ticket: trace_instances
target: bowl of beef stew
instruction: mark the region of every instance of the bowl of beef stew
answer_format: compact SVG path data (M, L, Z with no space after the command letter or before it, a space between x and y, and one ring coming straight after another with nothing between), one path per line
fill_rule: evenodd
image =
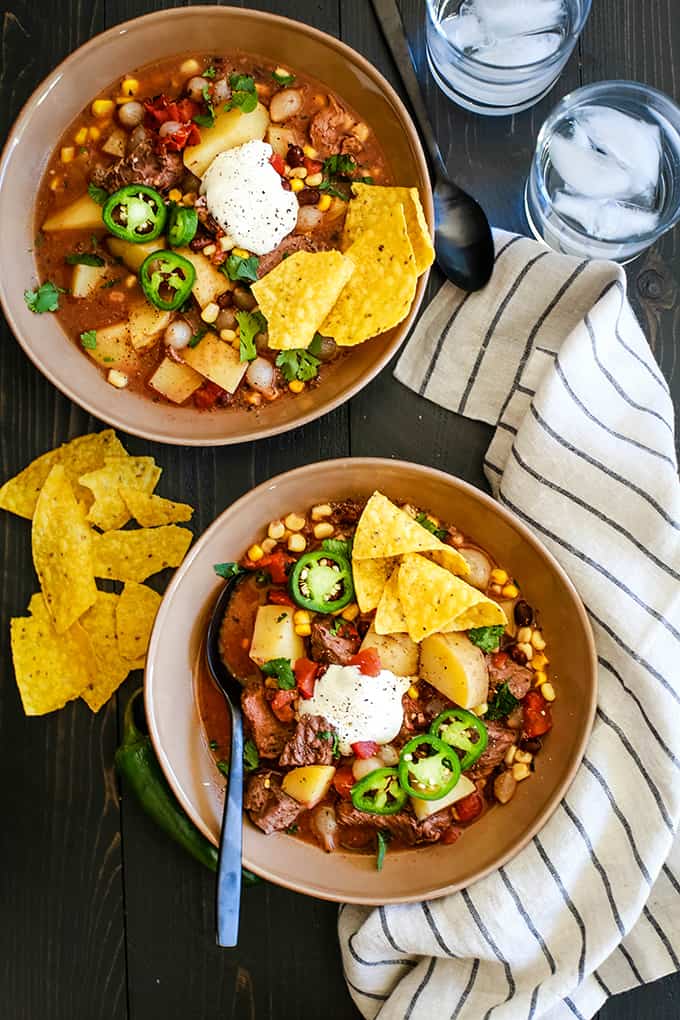
M245 732L244 865L268 880L323 898L370 904L431 898L470 884L512 858L546 822L573 779L592 726L596 694L594 646L585 611L571 583L552 557L514 516L468 484L430 468L374 458L312 464L267 482L232 505L200 539L171 584L157 618L147 662L146 705L153 742L175 794L205 835L218 842L229 740L228 712L205 666L205 636L213 606L227 579L232 591L220 629L220 655L227 670L241 682Z

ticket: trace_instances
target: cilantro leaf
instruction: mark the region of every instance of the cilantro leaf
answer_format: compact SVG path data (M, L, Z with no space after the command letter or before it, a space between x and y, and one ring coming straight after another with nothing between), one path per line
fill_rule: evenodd
M216 750L219 746L217 741L213 739L209 742L209 746L211 750Z
M520 702L512 695L506 682L497 690L494 696L489 703L487 712L485 718L491 721L497 721L509 715Z
M202 77L211 80L216 77L216 68L211 65L205 69L202 73Z
M319 190L328 194L333 197L337 197L345 201L349 201L349 196L332 185L328 179L322 181L320 185L318 185Z
M281 86L286 87L292 85L295 80L295 75L289 72L284 72L284 69L277 68L272 74L273 79Z
M424 512L417 513L416 519L417 523L427 530L441 541L445 539L447 535L447 531L444 529L438 528L436 524L430 520Z
M350 540L329 538L322 541L322 549L330 553L344 558L350 561L352 553L352 539L348 539Z
M196 347L201 341L207 333L209 331L207 326L200 326L197 330L192 336L189 341L187 346L190 348Z
M296 680L291 665L291 660L284 658L277 658L263 664L261 669L265 676L273 677L277 679L279 688L283 690L293 690L296 686Z
M276 366L280 369L286 380L290 382L296 379L302 381L309 381L317 376L320 360L307 350L301 349L294 349L286 351L281 351L276 359Z
M255 339L256 335L266 329L267 323L261 312L255 312L239 311L234 314L238 322L240 334L240 360L241 362L254 360L257 356L257 350L255 344Z
M37 314L57 311L59 307L59 294L66 292L51 281L47 280L34 291L25 290L24 295L24 300L29 310Z
M323 173L330 175L352 175L358 166L352 156L338 153L326 158L323 163Z
M254 282L258 279L257 274L259 263L259 258L255 254L246 258L232 254L229 255L223 268L230 280L235 282L240 281Z
M503 625L496 625L469 629L468 636L471 642L476 645L484 652L494 652L498 650L500 643L500 639L504 631Z
M215 564L213 567L214 572L219 576L227 580L237 577L244 572L243 568L236 562L224 562L226 563Z
M108 200L109 194L106 189L98 186L91 182L90 183L87 190L89 195L97 204L102 205Z
M335 759L340 757L339 744L339 740L337 734L333 731L326 731L319 731L318 737L332 743L332 755Z
M200 126L206 127L210 127L214 126L215 120L215 115L211 97L208 87L206 85L202 91L202 95L206 108L207 113L199 113L192 118L194 122Z
M108 289L112 288L122 281L122 277L117 277L106 282L101 285L100 289Z
M96 330L91 330L80 333L80 337L81 345L88 350L93 350L97 348L97 334Z
M215 763L217 767L221 773L227 777L229 776L229 769L230 765L229 760L223 759Z
M254 80L252 76L236 73L231 75L229 80L232 91L231 97L223 109L227 111L238 107L244 113L253 112L259 103Z
M249 772L255 770L260 764L259 753L256 746L252 740L249 739L245 741L243 752L243 761L245 770Z
M376 866L376 870L381 871L383 867L389 839L389 834L377 830L377 843Z
M236 92L236 91L255 92L255 84L254 79L252 76L240 73L234 73L230 75L229 82L231 89Z
M82 265L94 267L99 267L104 266L105 260L101 257L95 254L87 253L73 253L65 256L65 262L70 265Z

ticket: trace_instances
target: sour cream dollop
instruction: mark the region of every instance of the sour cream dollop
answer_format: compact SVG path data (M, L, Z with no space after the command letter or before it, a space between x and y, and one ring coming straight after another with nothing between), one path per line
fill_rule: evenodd
M378 676L366 676L355 666L331 665L317 681L312 699L300 700L298 711L302 714L322 715L336 730L339 742L339 749L343 755L351 754L351 744L362 741L373 741L379 744L387 744L396 737L403 723L402 697L410 685L410 679L397 676L388 670L381 670Z
M208 210L237 246L259 255L266 254L275 248L296 226L299 205L295 193L283 189L281 177L270 163L273 150L270 145L255 139L217 155L204 174L201 191L206 197Z

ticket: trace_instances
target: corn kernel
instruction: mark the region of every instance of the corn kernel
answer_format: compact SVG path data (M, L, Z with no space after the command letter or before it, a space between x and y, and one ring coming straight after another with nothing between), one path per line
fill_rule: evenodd
M303 535L299 533L295 533L290 536L287 545L289 551L299 553L304 552L307 543Z
M519 590L516 585L511 583L503 586L501 592L504 597L508 599L512 599L516 598L519 594Z
M246 259L250 257L250 252L245 249L237 247L233 247L233 254L238 257Z
M299 394L303 391L305 387L305 383L299 380L292 380L288 386L289 390L295 394Z
M234 245L233 240L227 235L220 238L218 243L222 251L229 251L233 249Z
M308 187L319 187L323 180L323 175L319 172L312 175L307 176L306 183Z
M307 176L307 171L305 167L294 167L288 172L287 176L292 179L299 179L304 180Z
M183 195L182 200L182 204L185 206L194 206L196 202L197 198L197 192L190 191Z
M69 163L74 160L75 154L75 148L71 146L62 147L60 154L60 158L62 163Z
M182 192L177 188L172 188L168 194L169 201L178 202L182 199Z
M262 540L261 546L263 551L266 555L272 553L278 543L274 539L269 538Z
M257 544L253 544L248 550L247 555L248 559L252 562L257 562L263 558L264 552L261 546Z
M520 643L530 643L531 640L532 630L530 627L520 627L517 632L517 641Z
M304 155L310 159L316 159L317 155L317 150L309 145L305 145L303 148Z
M91 141L96 142L100 139L101 133L99 128L95 126L91 126L88 130L88 139Z
M295 632L297 636L304 637L309 637L311 634L311 627L308 623L307 625L301 625L295 626Z
M217 249L217 245L213 243L208 245L203 248L202 252L206 257L210 257L216 253Z
M515 780L519 782L527 778L531 775L531 771L528 765L523 763L513 765L512 770L512 774Z
M489 585L489 590L492 594L499 595L501 594L501 585L493 583Z
M556 698L556 693L553 686L550 682L544 683L541 688L541 692L546 701L553 702Z
M515 755L515 762L523 764L530 764L533 760L533 756L530 752L526 752L518 749Z
M291 189L294 193L300 192L305 186L304 182L297 178L292 179L290 183Z
M322 195L319 200L317 204L317 209L323 212L327 212L331 205L331 197L328 195Z
M547 682L547 674L543 671L540 670L535 672L534 676L534 680L535 686L539 687L543 685Z
M107 379L110 384L116 388L121 389L125 388L128 384L129 380L127 375L119 371L120 370L111 369L108 374Z
M332 536L335 530L332 524L328 522L321 522L316 524L313 530L314 537L321 540Z
M285 531L285 527L282 521L279 520L271 521L268 527L268 537L277 541L284 537Z
M109 99L98 99L93 101L91 108L92 115L99 118L112 115L115 105L113 101Z
M196 59L190 58L183 62L180 66L180 73L188 75L196 75L201 68L199 63Z
M534 630L533 635L532 633L531 643L536 650L541 651L546 647L546 643L540 631L541 630Z
M121 87L121 91L128 96L133 96L137 94L139 87L139 83L137 79L131 78L127 78L122 81Z
M354 603L349 605L342 611L341 615L343 619L349 622L353 621L358 617L359 613L359 608L357 604Z
M363 144L367 139L371 130L368 127L365 123L361 122L361 123L356 124L352 131L353 136L357 138Z
M518 750L516 745L512 744L508 749L504 757L505 764L509 766L512 765Z
M486 714L488 710L488 703L484 702L472 708L471 710L476 716L480 717Z
M500 585L504 585L508 580L508 575L506 571L500 568L496 568L491 571L491 580L495 583Z
M202 310L201 315L202 320L209 324L214 323L218 316L220 311L219 307L215 302L211 302Z
M134 274L130 274L125 277L124 284L126 288L130 289L137 284L137 278Z
M85 145L88 137L88 131L87 127L82 126L74 136L74 140L77 145Z
M293 615L293 620L296 625L307 625L311 623L310 613L305 610L297 610Z
M243 399L244 399L246 403L252 406L260 406L262 401L262 397L260 393L253 391L249 391L251 392L246 392Z
M221 329L219 335L222 340L229 343L233 343L237 338L237 333L232 329Z
M535 670L540 671L547 665L549 661L547 657L543 653L539 653L534 655L531 661L531 667Z
M527 660L531 660L533 656L533 649L531 644L527 643L518 643L517 646L518 650L522 652L526 656Z
M407 693L412 700L417 700L419 696L418 689L416 685L412 684L409 688Z
M328 504L321 504L313 507L311 511L311 516L312 520L321 520L332 515L332 507Z
M278 680L273 677L266 677L264 682L266 687L270 689L278 689Z
M288 514L284 520L285 527L292 532L299 532L305 527L306 521L305 517L293 512Z
M51 191L56 191L60 189L62 185L62 178L56 175L50 182L49 186Z

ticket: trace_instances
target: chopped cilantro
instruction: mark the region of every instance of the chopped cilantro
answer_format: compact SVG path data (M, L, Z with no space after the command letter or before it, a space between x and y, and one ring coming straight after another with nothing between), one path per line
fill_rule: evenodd
M213 127L215 122L215 114L209 89L206 85L202 91L202 96L206 106L206 113L201 113L196 115L192 118L194 122L200 126L207 127Z
M286 619L288 614L286 612L282 612L277 618L276 622L279 623Z
M327 731L320 731L318 735L320 739L323 739L332 742L332 755L335 759L340 757L339 744L339 740L335 732Z
M352 553L352 539L339 539L329 538L322 541L322 549L332 554L344 557L346 559L350 561Z
M227 111L238 107L243 113L249 113L254 111L258 104L258 97L256 92L254 79L249 75L237 74L232 74L229 79L232 92L231 98L225 105L224 110Z
M229 760L223 759L216 763L217 767L224 776L228 777L229 773L229 769L230 765Z
M237 311L235 315L239 326L240 338L240 362L253 361L257 356L257 350L255 344L255 336L266 329L267 325L266 320L261 312Z
M216 740L212 740L209 742L209 746L211 750L216 750L219 746L217 741Z
M210 80L214 79L216 76L216 69L212 64L203 71L202 76L203 77Z
M57 311L59 307L59 294L66 292L51 281L47 280L34 291L25 290L24 295L24 300L29 310L37 314Z
M219 576L227 580L237 577L244 572L242 567L237 562L223 562L225 563L215 564L213 567L214 572Z
M187 347L193 348L197 346L208 332L208 326L200 326L197 330L192 336L189 341Z
M318 350L318 346L314 347L314 340L308 349L294 349L280 352L276 359L276 366L280 369L286 380L290 382L296 379L302 381L309 381L317 376L320 360L314 356L313 349Z
M243 760L245 771L253 771L258 767L260 759L259 758L259 754L256 746L252 740L249 739L245 741L243 752Z
M105 260L96 254L86 253L73 253L65 256L65 262L70 265L81 265L95 267L99 267L104 266Z
M91 182L90 183L87 190L89 195L97 204L102 205L107 201L109 194L106 189L98 186Z
M255 85L254 78L249 75L238 73L234 73L230 75L229 82L231 89L235 91L255 92Z
M232 254L229 255L223 268L230 280L236 282L240 281L253 282L257 281L257 273L259 264L259 260L258 256L254 255L245 258Z
M344 192L339 190L326 179L318 186L319 190L326 193L331 196L339 198L345 201L349 201L349 196Z
M114 360L114 358L110 356L106 356L102 359L104 363L112 363Z
M506 682L498 689L488 705L488 709L485 718L491 721L496 721L509 715L520 702L515 698L510 691Z
M81 345L86 349L93 350L97 348L97 334L96 330L89 330L80 334Z
M389 833L379 831L376 833L377 839L376 870L381 871L383 867L389 839L390 838Z
M122 277L118 277L110 280L102 284L100 289L110 289L122 281Z
M447 535L447 531L444 529L438 528L436 524L430 520L424 512L417 513L416 519L417 523L434 535L434 536L443 541Z
M469 629L468 636L471 642L476 645L484 652L494 652L498 650L500 643L500 639L504 631L503 625L496 625Z
M348 155L343 155L338 153L326 158L323 162L323 173L330 175L352 175L358 166L352 156Z
M285 829L286 834L295 835L299 830L299 826L296 824L292 824Z
M296 683L290 660L285 658L277 658L263 664L261 669L265 676L277 678L279 689L290 690L295 689Z
M292 85L295 80L295 75L291 73L282 73L282 69L278 69L271 73L273 78L280 86L287 87Z

